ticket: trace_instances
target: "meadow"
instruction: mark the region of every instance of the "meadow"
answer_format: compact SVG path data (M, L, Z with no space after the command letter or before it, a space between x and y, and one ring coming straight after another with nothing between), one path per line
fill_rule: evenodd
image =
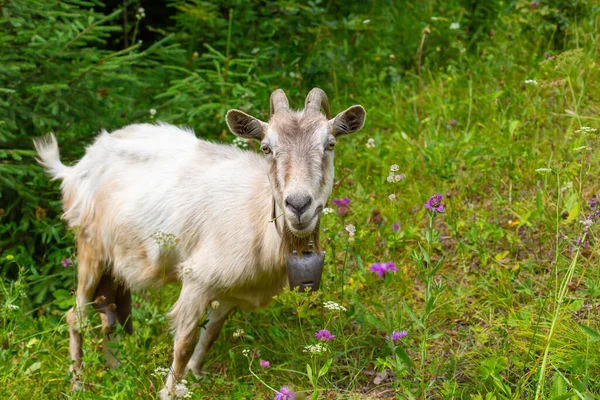
M270 92L281 86L287 93L292 107L300 108L309 89L319 86L327 92L334 114L354 104L362 104L368 113L364 130L340 139L336 148L336 179L330 203L321 220L321 241L327 253L320 292L311 293L283 292L265 310L233 313L211 351L203 379L188 376L183 397L197 399L317 399L600 399L600 260L598 256L600 212L600 62L600 6L597 1L501 1L353 2L225 0L213 2L171 0L160 6L144 1L0 0L0 329L0 399L111 399L156 398L172 356L172 341L167 314L181 289L175 285L134 293L133 336L119 330L119 369L104 369L99 316L93 312L84 332L84 391L70 391L68 335L64 314L74 303L77 267L74 233L62 222L59 183L50 181L33 158L32 139L53 130L61 145L63 162L75 163L100 129L113 130L131 123L163 121L193 127L197 136L259 152L257 144L236 140L224 123L225 111L234 107L268 120Z

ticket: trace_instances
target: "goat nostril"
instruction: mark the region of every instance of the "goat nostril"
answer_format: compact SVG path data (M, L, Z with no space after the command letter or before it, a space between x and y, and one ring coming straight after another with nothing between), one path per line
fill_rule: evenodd
M290 209L299 217L309 208L312 203L312 198L309 196L288 196L285 201L285 205Z

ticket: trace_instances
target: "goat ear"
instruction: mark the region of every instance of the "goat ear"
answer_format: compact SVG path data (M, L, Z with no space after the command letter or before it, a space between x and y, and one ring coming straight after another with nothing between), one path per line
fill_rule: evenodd
M262 121L236 109L232 109L227 112L226 118L226 122L231 132L243 138L248 139L262 140L265 135L267 124Z
M329 121L332 135L337 137L338 136L352 133L358 131L363 128L366 117L366 110L360 105L354 105L342 112L341 112L334 118Z

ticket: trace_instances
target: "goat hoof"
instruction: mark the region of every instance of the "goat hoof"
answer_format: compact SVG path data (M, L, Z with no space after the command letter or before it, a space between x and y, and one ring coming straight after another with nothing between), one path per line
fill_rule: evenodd
M195 378L199 380L203 379L206 375L206 373L203 369L202 366L192 365L188 364L188 365L185 371L185 375L188 375L190 371L194 376Z
M160 400L171 400L176 399L175 395L169 391L165 386L163 389L162 389L158 392L158 396Z
M73 376L71 380L71 391L83 391L84 389L84 385L80 378L77 376Z

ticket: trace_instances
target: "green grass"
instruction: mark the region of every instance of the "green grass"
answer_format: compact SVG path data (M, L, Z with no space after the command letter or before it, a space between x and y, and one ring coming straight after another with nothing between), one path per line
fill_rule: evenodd
M521 42L498 38L478 54L459 56L442 68L424 66L420 76L408 71L391 85L363 71L356 71L360 91L331 93L334 111L358 102L368 110L367 124L362 132L343 138L336 149L336 182L332 198L350 197L350 214L343 219L334 213L322 217L322 239L327 255L321 291L313 295L284 293L263 311L233 314L210 354L205 379L187 379L194 398L273 398L275 389L288 384L301 398L540 399L590 399L600 397L600 274L595 223L585 238L590 248L580 247L576 241L584 237L583 220L594 213L588 204L600 189L599 141L597 135L581 132L583 127L600 128L600 75L597 19L587 23L570 49L546 59L520 36ZM152 375L157 367L169 366L172 342L166 314L178 295L177 286L134 294L134 335L121 334L118 350L122 365L116 372L103 370L99 316L94 315L84 333L85 392L69 392L68 332L63 314L73 300L67 290L54 293L56 300L33 310L29 307L28 268L23 266L20 279L3 286L3 344L0 353L0 397L4 399L87 398L152 398L163 383L163 377ZM305 345L315 344L314 331L326 328L336 335L325 353L313 356L303 351ZM422 205L435 193L443 194L447 210L431 219ZM392 260L400 269L381 278L368 270L372 263ZM394 184L385 181L394 163L407 178ZM397 345L384 338L396 329L409 332ZM347 308L347 312L323 309L324 301L334 301ZM356 225L355 240L349 243L345 225ZM262 370L259 359L270 360L270 368ZM233 339L236 329L244 329L244 336ZM366 147L369 137L375 140L375 148ZM401 229L392 233L396 221Z

